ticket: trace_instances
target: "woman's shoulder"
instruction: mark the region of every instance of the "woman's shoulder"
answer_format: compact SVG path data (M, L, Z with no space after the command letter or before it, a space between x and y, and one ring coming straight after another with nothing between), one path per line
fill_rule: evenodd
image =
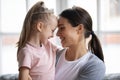
M96 65L100 64L98 65L103 65L104 66L105 65L103 61L96 56L95 54L91 53L90 52L90 56L88 60L88 64L92 64Z
M100 71L101 72L102 70L102 73L106 73L105 72L106 67L105 69L105 63L95 55L91 53L86 64L84 65L84 69L82 70L90 70L91 72L91 70L95 71L95 70L99 72Z
M105 75L105 71L106 71L105 65L104 62L101 60L98 57L91 53L87 62L82 68L78 74L79 74L79 77L78 77L79 79L84 79L84 77L88 78L86 80L102 80L104 78ZM83 77L83 76L85 76Z

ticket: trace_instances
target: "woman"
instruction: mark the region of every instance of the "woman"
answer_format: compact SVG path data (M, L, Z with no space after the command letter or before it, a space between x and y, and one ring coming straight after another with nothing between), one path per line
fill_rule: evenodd
M56 67L56 73L55 80L102 80L104 77L105 73L105 69L104 58L101 46L99 41L92 28L92 21L91 17L87 11L82 8L78 7L72 7L74 8L67 9L63 11L60 15L58 23L58 29L57 36L59 36L61 40L61 43L64 48L64 49L58 52L58 54L57 58L60 58L57 60ZM86 44L86 39L90 37L91 35L91 39L88 44L87 46Z

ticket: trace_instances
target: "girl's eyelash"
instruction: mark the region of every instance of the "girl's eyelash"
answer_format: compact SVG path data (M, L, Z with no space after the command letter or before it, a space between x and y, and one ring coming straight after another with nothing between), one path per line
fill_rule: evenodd
M53 33L55 30L52 30Z
M64 29L64 27L60 27L60 29Z

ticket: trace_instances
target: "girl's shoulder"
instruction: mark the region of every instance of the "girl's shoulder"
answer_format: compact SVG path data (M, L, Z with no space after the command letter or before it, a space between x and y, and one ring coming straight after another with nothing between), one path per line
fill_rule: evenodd
M19 50L18 54L23 55L30 53L29 54L32 52L30 47L26 44L24 47Z
M46 43L45 47L50 49L50 48L56 51L58 51L62 49L62 47L56 44L55 43L48 40L47 45Z

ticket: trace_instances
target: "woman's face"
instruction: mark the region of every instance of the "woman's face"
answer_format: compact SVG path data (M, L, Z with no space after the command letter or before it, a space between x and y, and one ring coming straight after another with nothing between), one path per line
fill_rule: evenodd
M70 24L66 18L60 17L58 21L58 28L57 37L58 35L61 40L61 43L63 47L69 47L77 44L78 43L79 35L78 31L78 27L72 27L72 25Z

